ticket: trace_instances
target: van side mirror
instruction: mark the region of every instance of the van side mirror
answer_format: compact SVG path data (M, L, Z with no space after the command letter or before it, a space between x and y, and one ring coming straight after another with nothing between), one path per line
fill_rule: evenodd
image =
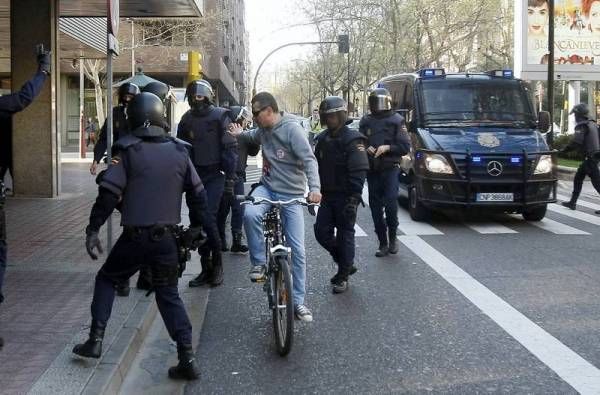
M538 129L543 133L545 133L549 131L550 127L550 116L549 112L545 111L539 111L538 116Z

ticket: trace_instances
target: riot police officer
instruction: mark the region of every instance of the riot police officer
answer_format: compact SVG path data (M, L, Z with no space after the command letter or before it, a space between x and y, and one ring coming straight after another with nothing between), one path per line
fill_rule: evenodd
M216 223L219 206L223 193L232 197L237 163L237 143L235 138L227 132L230 122L226 109L213 105L213 91L211 86L206 80L196 80L187 85L186 95L190 108L183 116L178 126L177 137L192 144L192 160L207 192L208 198L208 214L209 218L204 225L209 240L201 252L201 260L202 272L188 284L192 287L201 286L209 283L213 286L217 286L223 283L223 275L221 249L221 242Z
M186 200L189 208L192 238L199 238L202 218L206 209L206 193L189 157L187 143L167 136L164 129L163 104L158 97L150 93L141 93L133 99L128 110L128 120L132 133L116 142L121 154L113 159L100 183L98 196L91 212L89 224L86 229L86 248L92 259L97 259L96 251L103 253L98 235L100 228L121 199L122 203L122 221L123 231L97 275L91 308L92 320L89 338L85 343L76 345L72 351L79 356L97 358L101 357L104 333L111 311L115 295L114 284L128 279L143 266L150 267L157 305L171 338L177 343L179 364L169 369L170 378L195 379L199 377L199 369L193 354L191 324L178 293L178 250L173 231L175 226L180 222L181 194L186 191Z
M397 214L397 197L399 185L399 164L401 157L410 151L410 142L403 117L392 111L391 96L388 90L384 88L376 88L369 95L368 99L370 114L366 115L361 119L359 129L368 139L367 152L369 156L370 168L367 177L369 196L369 203L376 232L379 242L379 247L375 255L379 257L397 253L396 235L398 223Z
M570 201L566 202L562 202L562 205L572 210L576 210L576 203L583 187L583 182L586 176L590 177L593 186L599 194L600 192L600 172L599 168L600 156L600 137L598 127L593 119L589 119L589 107L584 103L580 103L573 107L570 114L574 114L576 122L574 139L562 150L564 152L576 149L581 151L585 158L578 168L574 178L574 186ZM600 214L600 210L594 213Z
M327 128L316 137L315 155L318 161L321 186L322 198L314 227L315 236L318 242L329 252L338 266L338 271L331 279L334 293L341 293L347 291L348 281L348 276L356 271L353 262L355 254L355 225L358 206L362 201L362 191L369 165L366 149L366 137L357 131L350 129L346 126L347 116L347 108L346 103L342 98L335 96L325 97L319 108L320 123Z
M113 129L113 142L117 141L121 138L129 133L129 129L125 112L126 108L135 95L140 94L140 89L136 84L130 83L125 83L118 87L118 98L119 102L117 106L113 107L112 111ZM106 152L107 148L107 125L105 121L101 129L99 137L94 148L94 158L90 170L93 175L95 175L98 164Z
M40 46L37 54L38 68L36 74L21 87L19 91L8 95L0 96L0 205L0 306L4 300L2 289L7 262L6 225L6 221L4 209L5 199L4 176L6 171L12 168L12 115L23 110L32 103L41 91L47 77L51 72L51 54ZM0 336L0 348L3 347L4 341Z
M231 229L232 239L231 252L244 254L248 252L248 247L243 241L243 235L242 230L244 207L235 199L231 196L223 195L219 208L217 221L222 245L221 251L229 251L226 240L225 230L226 220L231 209ZM244 183L246 180L246 164L248 155L254 156L258 154L260 146L244 140L238 140L238 162L234 187L234 195L244 195ZM233 106L229 108L229 116L232 122L240 125L245 131L252 121L252 113L245 107Z
M152 93L159 97L164 104L169 92L169 86L166 84L159 81L154 81L149 83L142 88L142 92L147 92Z

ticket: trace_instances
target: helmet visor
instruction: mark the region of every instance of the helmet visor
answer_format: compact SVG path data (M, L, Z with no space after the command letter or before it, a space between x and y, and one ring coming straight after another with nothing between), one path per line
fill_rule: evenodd
M382 111L391 110L391 101L388 95L371 95L368 99L369 103L369 107L371 111Z

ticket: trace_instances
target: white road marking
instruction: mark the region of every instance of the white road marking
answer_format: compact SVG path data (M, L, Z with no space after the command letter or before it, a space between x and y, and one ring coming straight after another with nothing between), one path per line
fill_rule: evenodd
M486 223L465 223L468 227L477 232L481 234L514 234L518 232L505 226L501 224L492 222Z
M472 277L467 273L419 237L415 236L398 236L399 240L450 284L498 325L577 391L582 394L600 394L600 370L544 330Z
M577 205L589 208L595 210L600 210L600 205L589 202L579 199L578 198ZM557 194L557 199L564 201L569 201L570 197L565 195Z
M355 227L355 236L358 237L366 237L368 236L366 232L356 223L354 229Z
M444 233L440 231L436 228L428 223L420 222L413 221L410 217L409 213L401 207L399 207L398 212L398 218L399 224L398 229L406 235L443 235Z
M568 216L575 219L590 223L595 225L600 226L600 216L594 215L589 214L575 210L571 210L558 204L549 204L547 209L562 215Z
M590 235L590 233L586 232L570 226L553 220L548 218L545 218L540 221L528 221L527 223L554 234L563 235ZM522 219L522 216L517 214L511 214L510 216L516 219Z

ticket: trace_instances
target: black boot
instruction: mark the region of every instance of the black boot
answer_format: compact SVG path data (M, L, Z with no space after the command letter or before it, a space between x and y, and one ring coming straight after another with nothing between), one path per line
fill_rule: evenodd
M335 294L344 293L348 288L348 282L349 270L338 267L338 272L331 280L332 286L333 284L332 291Z
M195 278L189 282L189 287L199 287L208 284L212 275L212 264L210 254L210 252L202 252L201 259L200 258L202 268L202 272Z
M168 374L171 379L195 380L200 377L200 370L194 355L192 345L178 345L177 347L179 364L168 369Z
M576 203L571 201L567 202L561 202L562 206L566 207L572 210L576 210Z
M211 286L220 286L223 282L223 276L222 257L221 252L217 253L213 252L212 259L212 270L211 274L210 281Z
M240 232L232 232L232 240L231 252L233 253L244 254L248 252L248 246L243 243L243 234Z
M391 254L396 254L398 251L396 234L396 230L390 228L388 231L388 236L389 241L388 248L388 252Z
M83 357L92 358L100 358L102 351L102 343L106 326L106 324L98 321L93 320L92 324L90 329L89 338L85 343L81 344L75 345L73 349L73 353Z
M125 297L129 296L130 292L130 288L129 281L128 279L123 282L116 284L115 285L116 295L121 297Z
M379 242L379 247L375 254L376 257L383 257L388 255L388 245L387 234L384 230L383 232L377 234Z

